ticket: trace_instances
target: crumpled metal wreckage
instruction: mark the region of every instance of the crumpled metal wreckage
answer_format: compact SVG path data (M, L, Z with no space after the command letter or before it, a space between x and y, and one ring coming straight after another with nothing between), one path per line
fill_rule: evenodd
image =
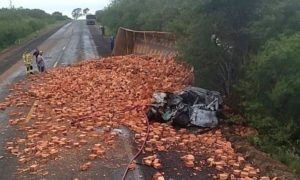
M162 92L155 92L153 95L154 100L153 104L151 104L147 113L148 120L156 120L162 122L171 122L173 124L185 127L192 126L197 126L205 128L215 128L218 124L217 112L220 110L220 106L223 102L223 100L220 93L216 91L211 91L204 89L196 87L189 87L178 93Z

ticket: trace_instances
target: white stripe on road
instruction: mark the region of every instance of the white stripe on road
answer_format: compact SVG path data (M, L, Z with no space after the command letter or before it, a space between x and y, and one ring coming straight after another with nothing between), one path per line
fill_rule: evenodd
M58 62L57 60L53 67L55 67L53 68L57 67L59 59ZM62 50L64 51L66 47L65 45Z
M55 68L58 64L58 60L54 65L53 67Z

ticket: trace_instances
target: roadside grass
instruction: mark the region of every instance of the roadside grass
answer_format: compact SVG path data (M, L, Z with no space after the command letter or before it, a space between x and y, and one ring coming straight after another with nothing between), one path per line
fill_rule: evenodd
M298 151L297 153L297 148L293 148L285 146L280 146L270 139L265 137L261 135L252 135L246 137L248 142L253 146L262 151L266 153L271 157L276 160L279 161L287 166L300 178L300 156ZM232 114L226 114L226 122L230 124L242 124L246 125L247 124L245 120L240 115Z
M62 25L67 22L69 21L59 21L57 22L56 22L52 24L47 25L43 28L34 32L23 38L18 40L17 41L15 44L19 44L20 41L21 44L25 42L33 39L37 37L46 32L50 31L55 28Z
M294 153L295 152L291 152L288 150L282 150L282 151L277 153L272 156L273 157L277 159L288 166L289 167L300 177L300 156Z
M248 136L247 139L249 143L262 151L268 154L274 159L279 161L286 165L299 177L300 177L300 157L299 155L294 148L284 146L280 146L274 143L272 140L268 139L264 139L264 137L254 136Z
M14 44L6 47L7 48L0 49L0 53L3 53L7 51L11 48L16 47L22 44L27 41L30 41L38 37L43 34L52 30L57 27L62 25L70 21L68 20L64 20L62 21L58 21L54 23L47 25L41 29L34 32L24 37L17 40L16 40Z

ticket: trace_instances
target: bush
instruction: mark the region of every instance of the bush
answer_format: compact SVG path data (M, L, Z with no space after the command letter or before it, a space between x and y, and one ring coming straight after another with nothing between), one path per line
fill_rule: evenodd
M300 116L299 112L300 106L300 50L300 33L295 33L294 35L288 36L283 36L278 39L270 40L266 45L262 51L255 56L253 61L246 70L246 78L240 85L241 94L244 94L243 105L248 122L259 129L261 134L263 137L263 147L265 144L265 150L277 154L283 150L281 149L294 149L294 153L299 153L300 145Z
M59 20L65 20L68 18L64 16L59 17L60 14L56 14L52 16L41 10L36 9L32 10L19 8L20 9L10 9L2 8L0 11L0 51L15 43L19 39L23 38L36 31L41 29L47 25L54 23Z

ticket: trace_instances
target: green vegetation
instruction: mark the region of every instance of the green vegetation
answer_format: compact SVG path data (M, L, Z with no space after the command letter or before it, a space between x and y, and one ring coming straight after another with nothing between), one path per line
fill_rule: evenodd
M79 17L83 15L82 13L82 9L81 8L77 8L72 11L72 16L75 20L79 18Z
M300 160L299 156L300 152L300 115L299 111L300 103L300 50L300 33L294 33L296 34L279 37L276 39L268 41L264 47L253 59L253 60L246 70L246 76L240 86L243 97L243 103L248 120L251 125L260 129L261 137L259 142L265 146L261 147L266 151L275 153L284 162L291 165L295 168L299 168L299 164ZM287 159L293 160L289 162Z
M13 8L9 9L3 8L0 11L0 51L14 44L18 40L27 36L34 32L35 32L45 27L50 24L53 24L58 21L62 21L68 19L68 17L64 16L59 12L56 12L51 15L41 10L35 9L32 10L19 8L17 9Z
M85 9L79 8L75 8L72 12L72 16L75 20L83 16L86 16L90 10L89 8L83 8Z
M96 14L99 22L113 32L117 32L117 28L121 26L138 30L155 30L176 32L178 39L178 49L180 53L180 58L195 66L196 80L196 85L206 88L218 90L225 94L227 102L246 117L248 124L259 129L260 135L256 137L248 137L252 143L288 165L300 174L300 115L298 111L300 107L300 32L300 0L201 0L197 1L191 0L153 0L149 1L131 0L113 0L110 5L103 10L99 10Z

